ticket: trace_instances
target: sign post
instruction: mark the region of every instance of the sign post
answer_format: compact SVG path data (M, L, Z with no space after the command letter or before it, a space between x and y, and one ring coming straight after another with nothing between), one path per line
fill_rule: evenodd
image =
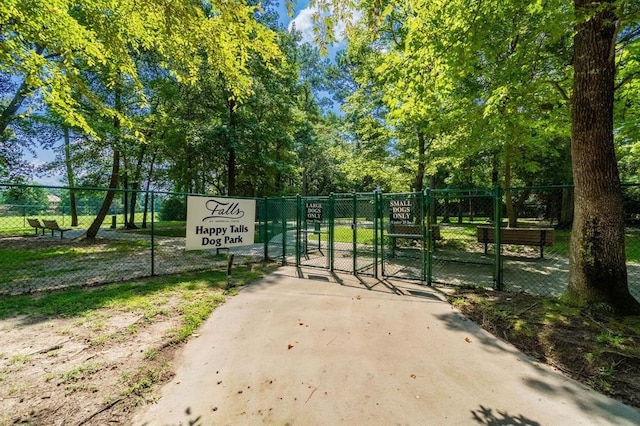
M255 219L255 200L205 197L189 196L187 202L186 250L203 250L217 248L227 248L254 244Z

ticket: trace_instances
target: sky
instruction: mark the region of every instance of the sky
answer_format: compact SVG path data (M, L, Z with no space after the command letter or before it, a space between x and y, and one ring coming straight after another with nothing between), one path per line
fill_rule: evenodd
M279 22L290 31L294 25L297 31L301 32L302 37L302 41L313 44L314 38L312 17L315 10L309 7L308 0L297 1L294 5L294 15L291 19L287 13L286 4L285 0L279 0L277 9L280 17ZM26 153L26 159L36 166L39 166L52 161L55 157L55 153L51 150L39 148L36 152L36 157L32 157L32 154ZM343 25L336 28L336 35L339 42L328 48L330 58L334 58L336 51L345 47L345 43L341 35L345 25ZM53 176L38 176L34 177L34 181L40 184L56 186L61 185L61 175Z

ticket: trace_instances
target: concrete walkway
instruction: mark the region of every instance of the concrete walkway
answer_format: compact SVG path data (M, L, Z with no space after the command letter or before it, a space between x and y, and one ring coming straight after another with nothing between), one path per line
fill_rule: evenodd
M156 404L147 407L131 420L134 425L250 425L257 424L294 425L504 425L640 425L640 412L588 389L522 354L512 346L495 338L451 308L436 291L403 282L380 282L348 276L335 276L326 271L286 267L243 289L215 312L202 328L199 336L185 345L176 363L176 377L161 389L161 397Z

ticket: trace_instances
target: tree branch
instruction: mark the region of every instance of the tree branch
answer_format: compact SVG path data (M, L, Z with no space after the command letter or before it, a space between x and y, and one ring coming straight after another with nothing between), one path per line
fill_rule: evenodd
M565 101L569 102L571 100L570 99L565 90L561 87L557 81L549 80L548 82L557 90Z

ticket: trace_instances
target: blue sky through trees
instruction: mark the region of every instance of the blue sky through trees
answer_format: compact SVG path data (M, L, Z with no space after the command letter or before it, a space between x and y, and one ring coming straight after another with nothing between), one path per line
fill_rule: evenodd
M314 44L313 21L313 16L315 9L309 7L309 1L305 0L294 3L294 16L289 18L285 2L284 0L277 3L277 10L279 17L279 23L290 32L294 28L301 33L301 39L303 43ZM24 151L25 160L37 167L42 166L55 160L56 154L53 149L48 149L38 146L35 151L35 156L29 152ZM343 49L346 44L344 37L344 26L336 27L336 36L339 41L328 48L329 57L334 58L337 51ZM62 174L56 174L52 176L38 175L34 176L34 181L40 184L47 185L60 185L62 182Z

